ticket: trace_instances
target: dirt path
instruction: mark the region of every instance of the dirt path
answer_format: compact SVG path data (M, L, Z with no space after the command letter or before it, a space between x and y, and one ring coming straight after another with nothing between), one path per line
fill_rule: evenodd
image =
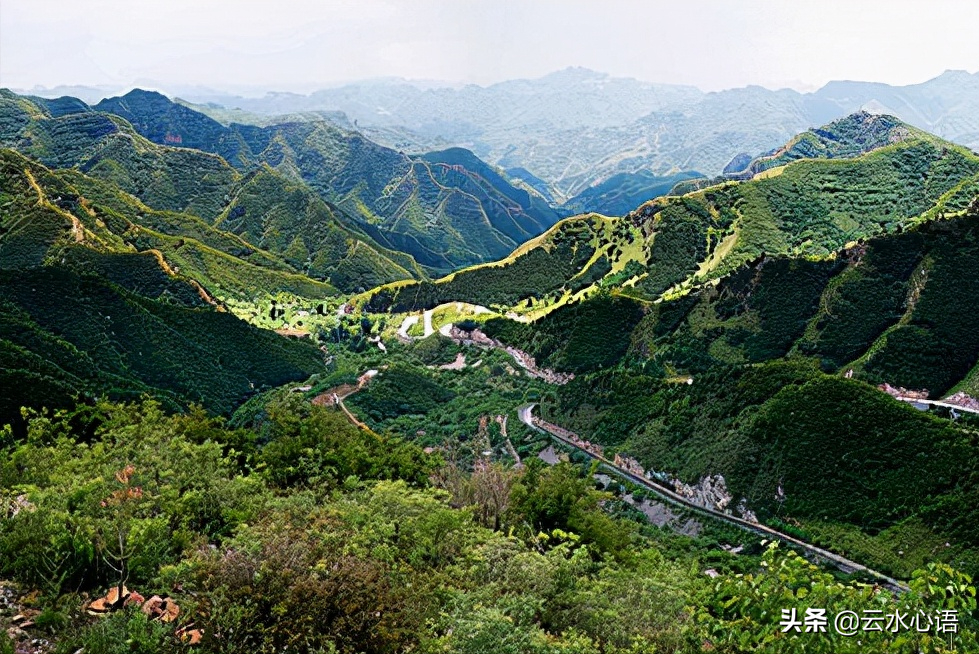
M357 385L346 384L329 389L313 398L311 402L318 406L335 406L340 408L352 424L372 434L374 433L368 426L357 418L345 405L343 400L363 389L379 371L372 368L359 377Z

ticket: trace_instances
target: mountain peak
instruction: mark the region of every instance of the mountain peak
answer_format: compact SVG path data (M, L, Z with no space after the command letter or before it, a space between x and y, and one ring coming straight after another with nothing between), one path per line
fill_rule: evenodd
M156 91L135 88L121 96L106 98L94 105L94 109L111 113L131 112L137 114L148 112L165 112L176 104L166 96ZM125 115L126 120L132 120L133 115Z
M740 171L727 171L729 176L739 179L749 178L765 170L790 163L795 160L820 158L831 159L856 157L876 149L914 138L921 138L925 133L888 114L869 111L870 105L824 126L803 132L778 149L754 159L747 167Z
M114 98L107 98L101 102L110 102L114 100L128 102L150 103L160 106L166 106L174 103L165 95L157 91L134 88L125 94Z
M937 77L944 79L970 79L976 75L963 69L947 69L940 75Z

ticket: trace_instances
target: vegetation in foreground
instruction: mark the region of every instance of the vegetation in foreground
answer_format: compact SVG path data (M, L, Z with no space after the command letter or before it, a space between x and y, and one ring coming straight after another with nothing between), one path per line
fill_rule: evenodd
M674 537L607 512L614 499L568 464L547 467L533 460L520 470L489 463L464 472L404 441L355 429L335 410L312 406L295 395L270 404L245 427L233 429L197 410L169 417L154 404L100 405L54 415L31 414L25 440L4 431L0 469L0 575L17 584L19 608L33 615L32 631L50 639L54 652L158 652L191 649L203 652L471 652L612 653L725 651L730 652L968 652L976 648L975 589L967 578L940 564L915 574L910 591L898 597L876 587L842 581L773 546L752 557L669 546ZM856 639L834 633L783 633L778 623L783 610L811 609L918 613L958 610L956 634L869 632ZM174 622L151 621L134 606L92 617L83 610L87 599L121 583L147 597L155 593L180 605ZM174 634L200 629L203 641L191 647ZM702 574L709 564L720 576ZM0 651L16 651L9 640Z

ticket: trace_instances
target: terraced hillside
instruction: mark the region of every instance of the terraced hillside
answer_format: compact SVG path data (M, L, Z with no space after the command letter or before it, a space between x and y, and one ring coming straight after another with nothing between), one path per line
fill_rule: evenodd
M136 90L122 97L103 100L95 108L128 119L142 135L158 143L180 143L225 156L235 167L246 170L262 162L293 181L304 181L325 200L334 204L356 219L358 226L384 247L411 254L420 264L442 272L504 256L521 243L550 227L560 216L540 198L514 186L467 150L456 149L415 158L375 143L356 132L345 131L326 120L307 120L261 127L235 124L226 127L202 114L155 93Z

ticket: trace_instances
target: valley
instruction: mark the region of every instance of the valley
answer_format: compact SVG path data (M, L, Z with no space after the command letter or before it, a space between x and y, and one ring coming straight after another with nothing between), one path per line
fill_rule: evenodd
M139 89L95 103L0 92L0 576L19 617L0 616L17 646L45 633L37 652L375 652L570 653L868 651L836 632L809 648L777 627L782 610L958 612L954 635L877 631L864 637L882 652L973 652L979 631L972 575L979 573L979 338L972 320L979 310L979 158L968 138L947 139L885 113L853 110L828 87L813 94L775 94L794 117L748 110L773 98L754 88L707 95L691 88L634 84L573 69L544 80L533 95L517 84L451 91L379 83L399 110L373 124L354 112L381 102L363 89L201 106ZM533 116L562 116L560 133L480 116L493 103L514 102ZM750 114L757 123L742 139L703 131L708 117L742 127ZM144 590L182 608L168 622L145 611ZM581 117L589 97L624 99L594 122ZM609 88L551 107L548 103L600 82ZM885 97L916 98L927 90L903 87ZM450 115L459 120L449 132L434 129ZM733 93L746 115L726 111Z

